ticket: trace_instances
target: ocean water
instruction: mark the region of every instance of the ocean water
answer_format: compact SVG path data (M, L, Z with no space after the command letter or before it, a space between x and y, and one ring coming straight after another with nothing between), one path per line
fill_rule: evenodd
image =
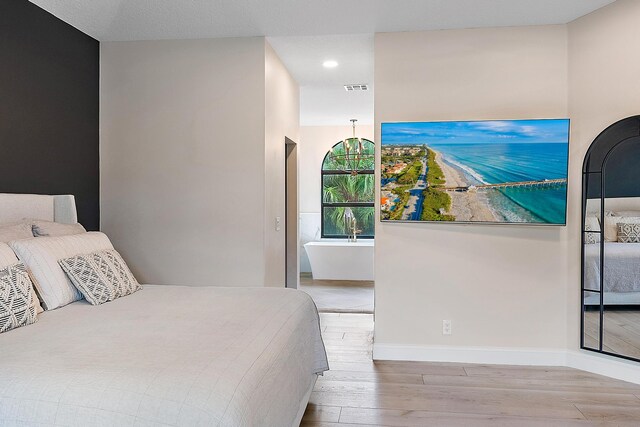
M507 182L567 178L568 147L567 143L517 143L443 144L430 144L433 148L441 153L445 161L463 171L467 179L473 184L494 184ZM491 207L508 222L531 222L555 224L565 224L567 185L557 185L550 188L535 187L531 188L513 188L485 190Z

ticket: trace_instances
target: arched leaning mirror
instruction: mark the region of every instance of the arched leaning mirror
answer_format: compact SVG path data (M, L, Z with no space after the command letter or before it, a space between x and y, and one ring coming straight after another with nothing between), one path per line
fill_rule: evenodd
M634 360L640 361L640 116L633 116L615 123L602 132L593 142L586 155L583 166L582 245L582 307L581 348Z

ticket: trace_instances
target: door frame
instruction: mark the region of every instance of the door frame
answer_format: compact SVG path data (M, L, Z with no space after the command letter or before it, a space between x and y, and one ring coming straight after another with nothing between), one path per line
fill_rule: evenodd
M298 177L298 162L297 143L285 136L285 234L285 287L296 289L299 287L299 222Z

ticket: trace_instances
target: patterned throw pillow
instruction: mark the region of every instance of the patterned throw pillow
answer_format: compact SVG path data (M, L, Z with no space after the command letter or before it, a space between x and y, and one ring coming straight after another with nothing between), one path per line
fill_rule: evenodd
M600 233L588 232L592 230L587 229L585 233L585 244L595 244L600 243Z
M600 226L598 218L594 216L587 216L585 220L585 244L593 244L600 243Z
M135 278L118 252L110 249L60 260L59 264L66 273L71 281L91 304L98 305L134 293L142 288Z
M17 263L0 270L0 333L22 326L37 322L37 310L36 297L34 292L32 283L26 269L22 263Z
M622 217L610 215L605 217L605 221L604 230L605 241L610 242L619 242L618 235L617 235L619 223L636 224L640 224L640 217Z
M640 243L640 224L636 223L618 222L618 230L617 234L618 238L618 242L623 243Z

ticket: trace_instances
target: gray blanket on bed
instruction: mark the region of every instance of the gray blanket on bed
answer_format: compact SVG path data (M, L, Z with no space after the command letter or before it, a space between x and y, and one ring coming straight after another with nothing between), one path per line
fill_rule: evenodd
M640 292L640 243L628 243L606 242L604 250L604 288L605 292ZM600 244L587 244L585 247L585 289L600 290Z
M318 374L328 369L315 306L306 293L286 289L146 286L142 291L100 306L90 306L84 300L41 315L38 322L0 335L0 425L129 426L165 425L176 426L287 426L293 424L304 396Z

